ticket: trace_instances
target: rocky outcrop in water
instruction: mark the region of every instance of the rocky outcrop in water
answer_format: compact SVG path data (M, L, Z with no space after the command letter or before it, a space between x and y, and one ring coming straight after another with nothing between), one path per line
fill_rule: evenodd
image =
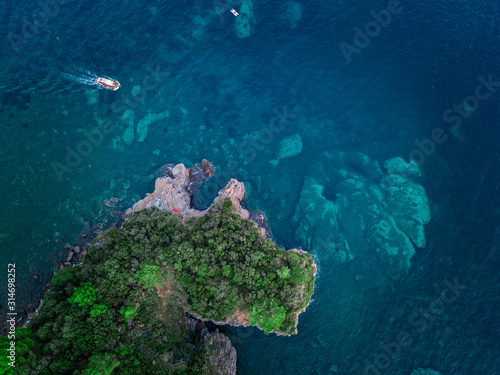
M164 210L170 210L176 212L183 218L202 216L208 212L209 208L202 211L198 210L191 205L193 197L197 195L202 182L213 176L214 170L208 161L204 159L201 163L187 169L183 164L167 164L162 169L162 176L155 180L155 189L152 193L148 193L146 197L136 203L129 209L125 211L125 215L147 208L154 207ZM235 210L243 219L250 219L250 212L242 207L241 203L245 197L246 192L244 184L232 178L224 188L219 191L218 196L214 199L214 203L222 199L229 198ZM253 220L259 228L260 234L265 235L266 231L261 225L265 225L263 215L252 215L258 220ZM261 224L257 225L259 221Z
M328 258L337 263L344 263L356 259L362 259L392 278L399 278L408 272L415 249L425 246L424 226L430 221L430 212L428 200L424 188L413 179L421 175L415 163L407 163L401 158L390 159L384 164L385 174L377 162L360 153L345 153L339 152L324 152L304 180L300 198L295 214L298 221L295 237L305 247L312 250L322 259Z
M175 165L171 164L165 165L162 169L162 176L156 179L155 184L155 189L153 193L148 193L146 197L134 204L132 208L128 209L124 214L129 214L150 207L156 207L162 210L172 210L184 217L193 216L199 216L201 212L191 207L191 201L193 194L197 192L202 182L212 176L214 171L210 164L207 160L203 160L201 163L196 165L191 168L187 168L182 164Z
M208 160L204 160L199 164L187 169L183 164L167 164L162 169L162 176L155 181L155 190L144 198L136 203L124 213L125 217L135 212L148 208L155 207L164 211L172 211L180 215L182 220L192 217L200 217L208 213L211 207L221 200L230 199L234 211L243 219L249 219L253 221L261 236L265 238L267 234L263 226L265 222L264 214L258 210L251 215L249 211L243 208L241 203L244 199L246 194L245 184L232 178L219 192L212 205L204 211L198 210L191 205L193 194L196 194L202 182L214 175L214 171ZM307 294L308 282L301 283L294 298L293 313L289 312L294 318L294 334L298 333L297 328L299 315L305 311L310 302L303 308L299 306L303 301L308 300ZM226 317L224 321L214 321L215 324L221 325L244 326L251 326L247 312L237 309L232 315ZM315 276L317 271L316 266L313 261L310 269L305 262L300 267ZM307 253L302 250L290 249L300 254ZM279 331L274 332L279 335L288 335L290 334ZM194 316L200 320L205 320L200 316Z

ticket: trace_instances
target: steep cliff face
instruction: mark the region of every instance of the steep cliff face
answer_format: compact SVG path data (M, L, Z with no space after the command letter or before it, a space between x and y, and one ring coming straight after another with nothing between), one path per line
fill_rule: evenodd
M214 171L209 162L205 158L201 163L187 169L183 164L171 165L167 165L162 168L163 175L155 180L155 189L152 193L148 193L146 197L134 204L133 207L126 211L125 215L148 208L155 207L164 211L172 211L177 213L185 219L191 217L199 217L204 215L208 212L210 208L203 211L198 210L191 206L191 201L194 193L200 186L202 182L213 176ZM228 183L225 188L220 191L213 204L226 198L230 199L236 213L240 215L243 219L248 219L250 215L248 211L241 206L241 203L245 197L246 193L244 184L232 178Z
M126 215L148 208L155 207L164 211L169 210L178 213L183 217L196 216L202 215L202 212L191 207L191 201L193 190L198 188L201 183L213 175L214 171L207 160L203 160L202 163L196 165L191 168L186 168L183 164L173 165L167 165L162 168L162 176L156 179L155 184L155 189L153 193L148 193L146 197L134 204L133 207L125 212Z
M231 375L236 374L236 369L237 353L229 338L220 332L216 331L208 334L204 336L206 366L209 373L216 373L222 375Z

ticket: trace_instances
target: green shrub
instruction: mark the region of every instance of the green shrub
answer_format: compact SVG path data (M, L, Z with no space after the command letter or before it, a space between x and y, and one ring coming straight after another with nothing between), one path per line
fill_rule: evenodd
M90 314L91 317L95 317L105 313L109 306L96 304L91 307Z
M0 336L0 374L10 375L16 373L15 368L25 367L26 364L30 361L35 361L36 357L32 350L35 350L36 343L33 337L33 333L28 328L17 328L15 331L13 336L8 337ZM11 342L14 342L15 350L15 361L13 362L7 357L11 354L8 350L11 348ZM15 367L11 367L10 363L14 363Z
M72 296L68 300L68 302L76 304L80 306L84 310L93 305L97 297L97 293L95 289L90 282L86 282L80 287L75 288Z
M120 309L120 314L122 314L127 322L137 316L137 307L129 306L125 306Z
M249 320L252 325L259 325L263 329L266 334L272 331L278 331L285 320L286 316L286 312L285 307L278 305L274 299L271 299L255 305L249 314Z
M284 266L283 267L277 270L277 275L282 279L288 279L290 276L290 269L288 267Z
M82 375L110 375L114 370L120 363L115 356L106 353L103 355L94 355L90 358L89 363L86 369L82 371Z
M165 281L163 275L161 274L161 270L159 266L155 265L143 264L140 270L135 273L139 281L145 288L155 287L161 287Z

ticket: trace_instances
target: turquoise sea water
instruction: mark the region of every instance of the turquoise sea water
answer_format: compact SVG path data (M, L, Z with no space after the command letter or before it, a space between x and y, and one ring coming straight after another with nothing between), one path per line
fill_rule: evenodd
M265 211L276 242L288 248L299 246L294 236L294 216L304 178L322 151L360 152L381 163L394 156L410 159L418 141L431 137L434 128L443 128L448 139L421 160L422 183L431 201L432 219L426 229L426 248L417 250L408 276L398 280L358 279L360 262L340 266L319 258L320 271L312 304L300 318L298 335L291 337L266 336L256 329L223 328L237 347L239 374L335 374L361 374L365 373L408 374L415 368L432 368L446 374L500 374L499 279L500 204L499 139L500 94L495 86L454 132L442 114L474 93L482 78L500 82L500 6L493 1L401 1L402 10L347 62L339 45L343 42L353 45L357 27L362 29L373 20L372 10L378 12L389 7L387 1L301 1L302 15L294 27L286 15L287 1L254 0L255 25L253 34L241 40L234 31L235 18L222 3L197 1L108 1L95 3L73 0L47 8L36 33L29 26L46 5L7 1L1 14L0 86L1 92L0 252L5 276L8 263L17 263L17 301L19 310L37 300L63 255L64 245L105 220L112 223L114 211L123 211L152 189L159 168L166 163L184 163L189 166L207 157L218 169L214 185L221 187L231 176L248 183L247 206ZM136 124L149 113L169 112L167 117L151 125L145 142L122 143L125 110L133 110ZM428 324L410 324L409 316L421 315L454 278L467 288ZM277 155L282 138L298 133L303 137L303 152L292 158L282 159L276 168L268 162ZM381 368L370 367L404 332L412 341ZM122 87L116 92L101 90L90 84L98 75L120 80ZM207 205L217 188L206 186L196 204ZM270 131L275 116L287 118L284 129ZM1 278L2 313L6 305L5 277ZM268 136L252 147L248 139L260 133ZM104 121L110 131L98 136L96 129ZM110 208L105 203L114 196L119 202ZM34 283L35 274L43 279L41 284Z

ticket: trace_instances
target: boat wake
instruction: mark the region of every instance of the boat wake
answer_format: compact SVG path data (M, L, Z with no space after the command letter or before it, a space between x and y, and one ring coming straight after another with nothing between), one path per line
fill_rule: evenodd
M63 73L53 72L41 77L34 78L29 76L17 75L9 76L5 77L5 80L0 80L0 90L6 92L15 91L20 93L38 91L46 92L53 91L57 92L62 91L80 91L90 88L87 86L94 86L96 90L101 87L96 84L96 81L99 77L95 74L88 71L81 73Z
M31 74L24 72L17 72L13 74L0 74L0 90L7 92L13 91L20 92L28 92L39 91L46 92L53 91L57 92L62 91L77 91L88 90L90 85L97 90L108 88L105 84L98 84L98 78L104 78L102 81L106 83L108 79L119 87L119 83L104 75L99 75L87 69L81 68L75 68L64 71L46 71L40 70L35 74ZM114 89L114 86L109 88Z
M107 77L98 76L98 75L87 70L83 70L85 71L81 71L77 74L64 73L63 76L68 79L79 85L95 86L98 88L104 88L114 90L116 91L120 86L119 82Z
M99 87L96 83L96 82L99 77L98 75L88 70L80 70L80 71L73 73L63 73L62 76L66 79L71 81L75 84L78 85L93 86L97 88Z

